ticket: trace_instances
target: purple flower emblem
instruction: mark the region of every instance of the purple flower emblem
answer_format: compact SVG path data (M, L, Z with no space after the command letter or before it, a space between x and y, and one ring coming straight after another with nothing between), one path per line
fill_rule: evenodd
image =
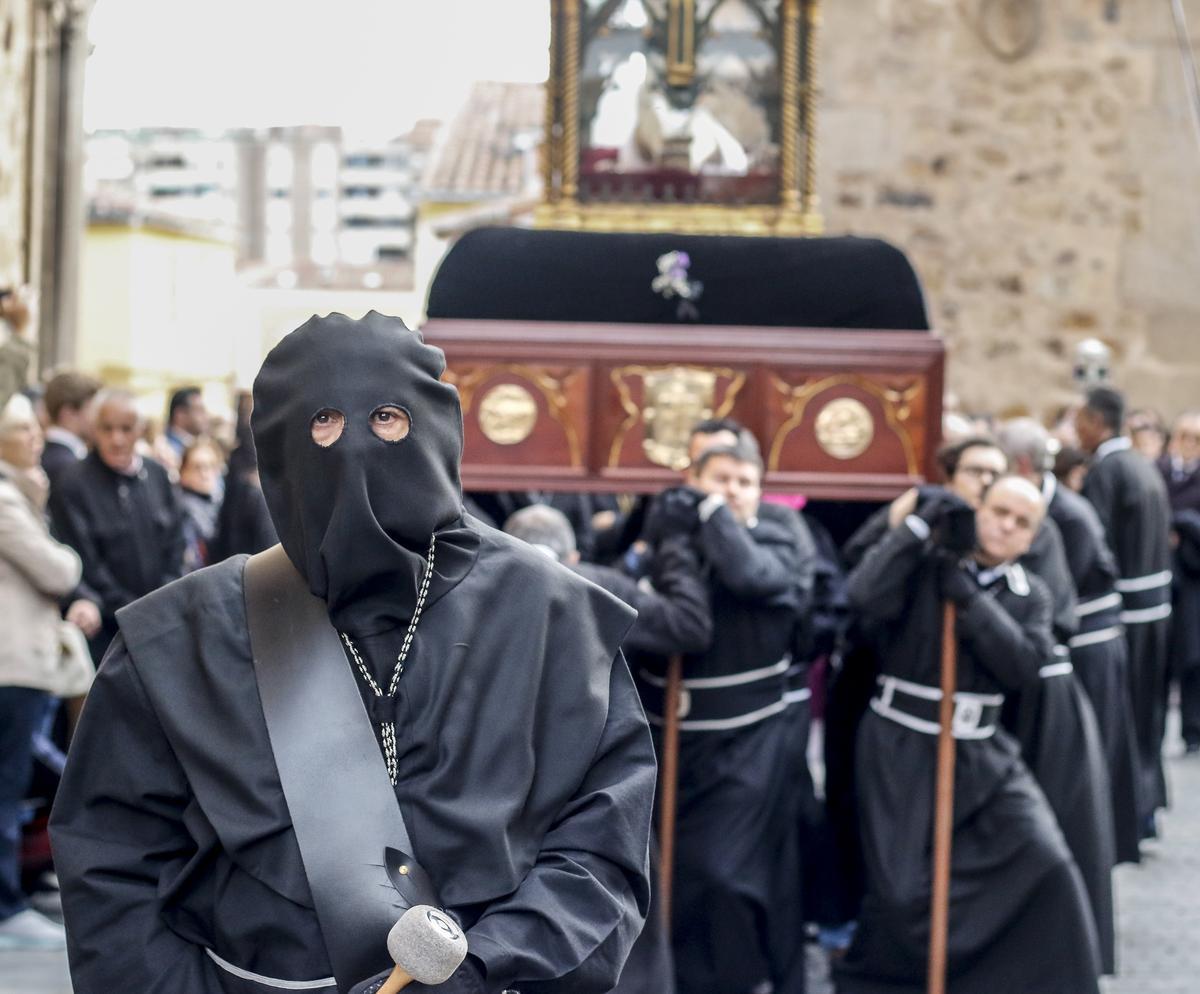
M702 295L704 285L701 281L689 279L690 256L686 252L673 251L660 256L657 260L658 274L651 283L651 290L668 300L678 297L677 317L681 320L696 320L700 315L695 303Z

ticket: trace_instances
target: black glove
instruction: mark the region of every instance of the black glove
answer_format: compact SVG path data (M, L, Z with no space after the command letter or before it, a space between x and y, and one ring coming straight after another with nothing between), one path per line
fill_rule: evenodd
M961 563L954 553L938 553L937 558L939 566L939 586L942 599L953 602L960 607L966 607L979 594L980 588L975 578Z
M653 546L673 535L689 535L695 532L699 525L698 506L705 496L702 492L688 486L677 486L663 491L654 501L647 515L642 538Z
M486 988L482 969L474 958L469 955L453 975L442 984L434 986L414 982L403 988L404 994L490 994ZM375 994L393 972L388 970L358 984L351 989L350 994Z
M915 514L930 526L932 539L937 546L950 552L963 555L973 550L976 543L974 510L962 498L943 487L933 486L922 486L918 491L918 499Z

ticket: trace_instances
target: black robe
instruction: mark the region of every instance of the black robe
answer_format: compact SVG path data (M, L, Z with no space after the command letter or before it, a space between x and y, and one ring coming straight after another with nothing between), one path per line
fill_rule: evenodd
M638 617L622 644L629 659L635 660L644 655L662 656L705 652L711 643L713 626L707 582L702 572L698 551L686 536L675 536L664 541L654 550L647 584L642 584L616 568L583 562L572 567L576 572L620 599L638 612Z
M703 575L697 551L687 536L673 536L660 543L654 550L648 584L641 584L615 568L580 562L574 570L624 601L639 612L637 619L622 644L633 666L654 664L647 656L659 657L707 651L713 634L708 586ZM634 946L613 994L672 994L675 984L670 939L662 923L657 902L652 900L645 927ZM657 845L652 845L651 868L657 880L659 855Z
M1021 745L1023 758L1046 796L1088 889L1104 973L1115 973L1115 928L1111 869L1116 861L1109 772L1104 746L1091 702L1076 676L1066 643L1076 629L1076 595L1060 535L1055 523L1047 517L1039 529L1028 552L1021 560L1022 565L1045 583L1053 605L1052 631L1056 640L1054 657L1045 661L1039 672L1041 679L1006 696L1003 722Z
M41 456L42 469L46 474L52 489L63 471L76 464L80 459L70 447L64 443L51 439L46 439Z
M1116 861L1137 863L1140 859L1139 794L1138 759L1127 672L1127 648L1119 617L1119 598L1115 589L1117 566L1094 508L1088 501L1070 489L1059 485L1053 474L1046 474L1042 491L1048 502L1048 513L1059 529L1077 594L1076 609L1078 628L1068 642L1074 674L1089 696L1104 746L1109 777Z
M278 540L257 475L256 469L226 473L225 493L219 509L216 529L210 548L210 563L217 563L233 555L258 553L275 544Z
M803 590L797 579L812 567L804 560L791 510L764 506L753 529L740 525L727 507L720 507L700 528L698 542L710 574L714 640L707 652L685 656L677 797L672 934L678 989L686 994L741 994L769 978L778 994L799 994L804 988L798 825L798 791L795 782L795 719L787 713L786 676L795 624L802 607ZM641 687L652 724L662 725L662 674L641 670Z
M851 609L845 625L843 647L828 683L824 725L825 803L830 853L822 899L824 916L829 923L852 921L857 917L865 888L865 869L858 831L859 805L856 777L855 746L859 725L875 690L879 664L874 644ZM849 538L841 549L841 560L847 572L856 568L871 548L889 533L888 516L890 504L877 508Z
M1110 439L1099 448L1085 480L1083 493L1096 509L1121 574L1115 584L1123 599L1120 617L1126 633L1131 701L1138 747L1142 832L1151 835L1154 811L1167 805L1167 788L1161 752L1165 733L1170 615L1171 553L1169 543L1170 509L1163 480L1154 465L1130 448L1128 438Z
M1172 632L1172 668L1180 686L1181 733L1189 750L1200 745L1200 510L1177 510L1172 518L1176 544L1173 557L1174 570Z
M654 779L652 745L619 644L633 618L630 609L518 541L475 523L479 552L427 601L401 684L397 721L400 775L396 791L419 861L429 871L446 906L463 921L472 953L487 969L489 989L603 992L612 988L645 915L649 897L647 853ZM181 994L263 994L278 987L238 978L212 956L243 972L294 982L330 977L331 970L263 718L246 629L241 557L190 575L121 612L121 633L102 666L76 736L51 823L77 994L165 991ZM379 937L379 971L391 966L383 935Z
M1022 761L1017 743L1000 728L988 737L957 740L948 974L953 994L995 994L999 991L1097 993L1099 966L1097 938L1084 884L1051 810ZM856 759L860 831L866 870L866 891L854 940L835 977L840 994L914 994L925 991L931 885L930 845L934 807L937 736L904 725L869 709L859 725ZM938 565L928 557L928 545L903 525L870 548L849 579L852 604L873 632L885 675L936 689L940 685L941 597ZM1042 582L1016 566L958 613L958 685L960 692L994 695L1036 686L1039 669L1052 652L1050 596Z
M1188 747L1200 747L1200 536L1196 527L1200 524L1200 467L1175 467L1170 457L1166 455L1159 463L1174 516L1173 525L1176 541L1173 557L1172 613L1170 655L1172 676L1178 681L1180 691L1181 734Z
M90 641L93 654L98 661L117 631L116 611L181 575L185 548L182 507L164 468L152 460L144 458L137 474L129 477L112 471L94 453L62 471L51 491L48 504L54 536L77 551L83 564L83 577L74 597L86 598L99 606L102 622L101 632Z

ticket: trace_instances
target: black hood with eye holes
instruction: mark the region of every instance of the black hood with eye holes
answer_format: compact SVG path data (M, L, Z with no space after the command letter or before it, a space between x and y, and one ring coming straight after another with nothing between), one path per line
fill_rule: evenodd
M254 383L252 425L262 485L270 514L287 555L306 580L312 593L326 601L334 624L351 634L366 635L391 628L411 617L432 533L439 533L430 601L449 589L471 567L477 541L472 530L463 526L459 470L463 440L462 415L456 388L439 380L445 366L443 352L426 344L400 320L371 312L358 321L336 313L311 319L283 339L268 355ZM395 405L407 411L412 422L407 437L399 441L385 441L371 432L370 414L382 405ZM310 424L315 414L328 407L346 418L341 436L326 448L313 442Z

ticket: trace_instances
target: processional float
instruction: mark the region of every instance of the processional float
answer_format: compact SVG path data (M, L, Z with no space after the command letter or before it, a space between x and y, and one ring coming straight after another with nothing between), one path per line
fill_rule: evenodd
M444 259L430 291L425 337L447 354L447 378L459 388L465 424L462 482L467 489L655 493L679 480L691 426L703 418L731 416L745 424L762 443L767 493L806 495L815 513L886 500L931 477L940 436L944 356L942 342L930 332L917 276L901 251L874 239L824 237L816 192L819 0L551 0L552 36L542 161L544 194L533 229L478 229L461 238ZM661 911L669 907L675 743L681 664L671 661L663 750ZM949 823L938 828L935 878L948 879ZM938 937L934 936L930 990L939 990ZM944 910L933 918L944 956ZM943 753L953 745L945 720Z

